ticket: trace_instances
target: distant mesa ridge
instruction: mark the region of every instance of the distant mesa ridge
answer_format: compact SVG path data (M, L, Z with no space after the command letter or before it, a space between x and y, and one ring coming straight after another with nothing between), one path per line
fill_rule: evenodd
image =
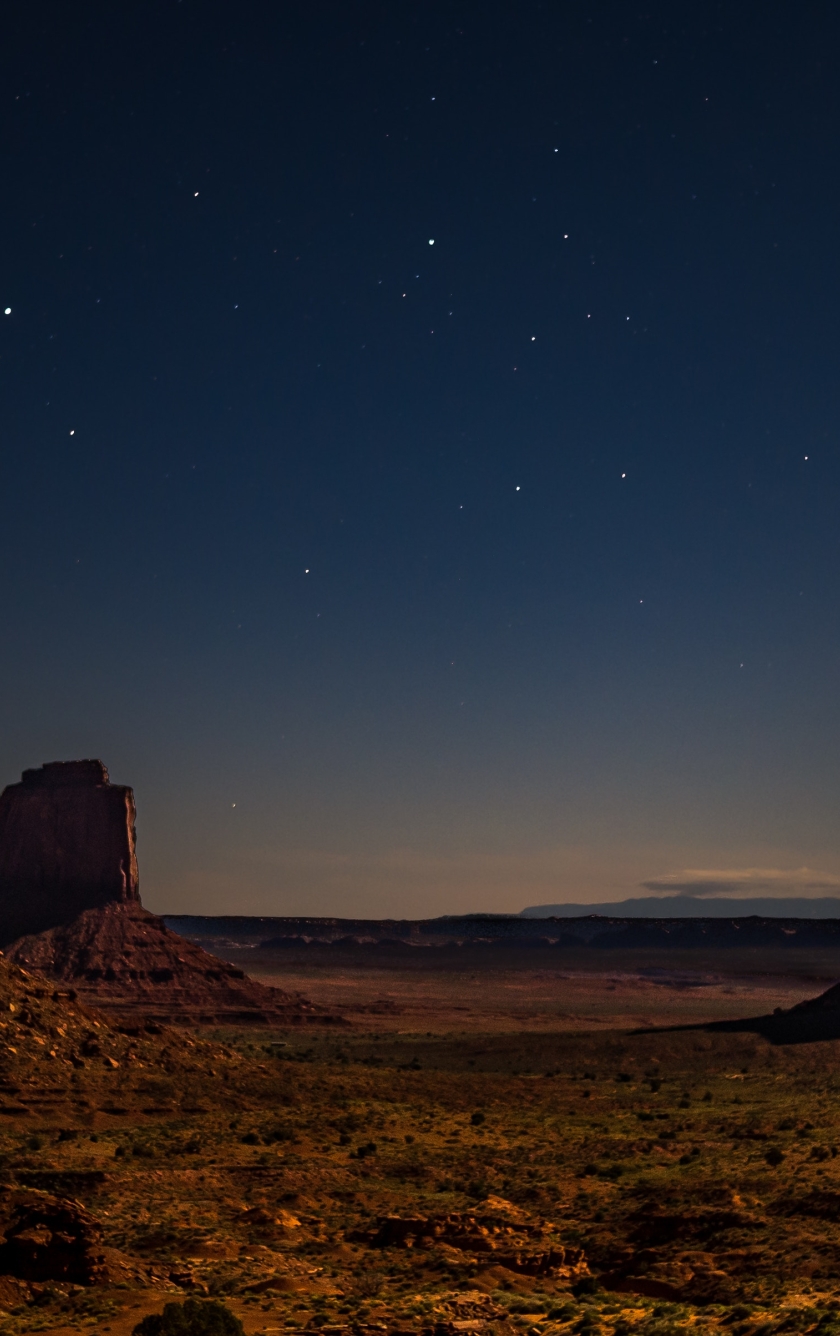
M0 795L0 942L5 944L22 935L36 933L75 918L81 911L114 902L139 902L139 880L136 852L134 793L130 787L110 784L107 768L100 760L54 762L24 771L20 782L6 787Z
M840 949L840 917L818 919L753 915L728 917L646 918L589 914L574 918L532 918L514 915L471 915L405 920L340 919L331 917L165 916L166 924L179 934L222 955L231 948L244 947L287 953L292 951L369 952L381 957L389 953L408 959L432 952L542 950L552 953L573 950L665 949L670 950L749 948L817 948Z
M678 894L629 898L622 901L587 904L569 903L531 906L521 911L520 917L535 919L558 918L576 918L589 915L629 918L717 918L750 917L809 919L840 918L840 898L833 896L816 897L795 895L740 897L701 895L683 892Z

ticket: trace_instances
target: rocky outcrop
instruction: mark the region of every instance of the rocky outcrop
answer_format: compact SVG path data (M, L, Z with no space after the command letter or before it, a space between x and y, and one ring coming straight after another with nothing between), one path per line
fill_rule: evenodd
M50 763L24 772L20 783L7 786L0 796L0 943L6 944L26 933L37 933L74 919L83 911L113 902L139 902L139 882L135 846L135 806L132 788L110 784L106 767L98 760Z
M451 1213L446 1215L405 1217L393 1215L380 1218L373 1230L351 1233L350 1238L369 1243L371 1247L417 1249L445 1248L475 1255L476 1265L499 1267L522 1275L571 1279L578 1279L589 1273L583 1250L545 1240L544 1235L552 1226L537 1226L525 1222L508 1202L499 1202L507 1210L501 1215L497 1212L474 1214Z
M101 1222L79 1201L55 1196L41 1191L18 1191L6 1189L0 1208L0 1302L14 1306L28 1301L46 1285L102 1285L132 1287L154 1283L152 1275L119 1250L105 1246Z
M0 1273L28 1281L63 1281L87 1285L99 1279L105 1260L102 1250L102 1234L98 1221L78 1202L60 1199L41 1193L29 1193L9 1202L9 1215L4 1228L4 1241L0 1247Z
M72 922L14 942L6 951L8 959L21 967L38 972L61 987L73 989L81 1001L122 1018L140 1016L170 1023L193 1024L289 1024L308 1020L330 1023L329 1013L302 998L250 980L241 969L219 959L169 930L163 921L134 901L85 911Z

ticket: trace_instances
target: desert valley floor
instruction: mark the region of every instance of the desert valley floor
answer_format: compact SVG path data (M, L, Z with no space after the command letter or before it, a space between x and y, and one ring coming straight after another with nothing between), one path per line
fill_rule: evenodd
M357 1025L375 1025L379 1028L481 1031L610 1029L697 1023L788 1008L835 983L840 965L839 951L600 951L593 961L593 952L524 949L474 950L463 948L445 962L437 962L432 951L417 949L408 958L382 950L313 948L271 952L218 942L211 947L260 981L303 993L314 1002L345 1015Z
M301 952L283 957L236 948L227 953L256 977L305 994L324 1009L288 1027L184 1029L108 1018L32 973L0 960L0 1144L5 1242L0 1249L0 1333L92 1331L127 1336L142 1317L189 1295L217 1297L254 1333L488 1333L675 1336L682 1331L762 1336L777 1332L840 1333L840 1041L774 1045L757 1034L658 1029L785 1009L835 982L833 953L638 955L597 961L460 958L456 967L420 969L363 952L340 963Z

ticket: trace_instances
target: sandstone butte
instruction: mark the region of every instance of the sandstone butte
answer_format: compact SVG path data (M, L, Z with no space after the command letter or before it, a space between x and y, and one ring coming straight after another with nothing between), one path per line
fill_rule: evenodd
M141 904L136 849L134 795L130 787L113 785L101 760L51 763L23 773L21 783L8 786L0 796L0 939L10 960L76 992L86 1002L123 1018L140 1015L183 1024L286 1024L314 1020L330 1023L330 1017L306 999L251 980L240 970L178 936Z
M36 933L74 919L80 912L114 902L139 904L139 881L136 854L134 795L130 787L111 785L105 766L97 760L52 763L24 771L20 783L7 786L0 795L0 945L26 934Z

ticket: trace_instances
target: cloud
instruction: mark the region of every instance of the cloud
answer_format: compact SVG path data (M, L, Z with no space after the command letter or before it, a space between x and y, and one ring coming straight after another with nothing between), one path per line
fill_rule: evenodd
M640 883L643 888L656 893L710 897L776 895L805 897L837 894L840 890L840 876L807 869L748 868L744 869L685 869L679 872L651 879Z

